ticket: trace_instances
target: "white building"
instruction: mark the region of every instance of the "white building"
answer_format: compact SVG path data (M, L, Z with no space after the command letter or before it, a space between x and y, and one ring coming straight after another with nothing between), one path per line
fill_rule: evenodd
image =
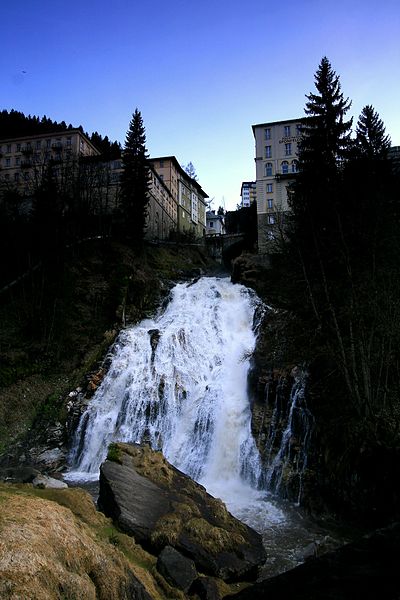
M206 236L215 235L221 235L225 234L225 226L224 219L223 215L218 214L217 215L214 210L206 212Z
M249 207L256 199L256 181L250 182L242 182L241 189L241 207Z

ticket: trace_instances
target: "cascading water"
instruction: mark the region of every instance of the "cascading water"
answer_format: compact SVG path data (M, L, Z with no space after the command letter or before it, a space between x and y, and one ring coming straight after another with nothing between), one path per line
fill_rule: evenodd
M283 479L283 473L292 455L292 432L301 410L302 384L293 387L288 420L279 444L276 438L281 415L277 413L270 423L270 458L266 473L251 431L251 415L247 392L247 377L250 359L256 340L254 319L262 304L252 291L240 285L233 285L228 279L202 278L193 284L179 284L172 290L169 305L155 317L123 331L113 347L110 367L101 385L81 418L76 433L70 459L71 469L65 478L81 482L98 478L99 467L106 456L109 443L113 441L149 442L153 448L161 450L172 464L204 485L211 494L222 499L233 514L262 533L269 557L265 567L265 576L275 574L302 562L302 549L324 536L288 506L283 510L263 487L268 479L271 488L279 492ZM300 465L302 469L306 459L304 455Z
M251 414L246 390L249 361L255 345L256 337L253 324L255 311L262 303L253 292L243 286L231 284L228 279L203 278L192 284L179 284L172 290L171 299L165 310L153 320L146 320L122 332L114 348L110 369L98 391L80 420L71 457L72 471L68 478L85 479L97 477L100 464L105 459L110 441L149 442L153 448L161 450L172 464L204 485L210 493L222 498L236 515L244 508L261 497L256 489L261 477L261 462L251 431ZM275 519L283 518L280 511L264 503L262 512L275 512Z
M283 497L295 497L299 505L302 492L303 476L307 466L307 454L314 423L314 418L307 406L305 398L306 374L297 370L287 406L287 415L282 419L279 387L276 395L274 409L272 415L266 451L266 487L273 493ZM279 425L282 421L287 423L281 434L280 446L273 452ZM292 489L288 490L289 484ZM268 394L268 383L266 393Z

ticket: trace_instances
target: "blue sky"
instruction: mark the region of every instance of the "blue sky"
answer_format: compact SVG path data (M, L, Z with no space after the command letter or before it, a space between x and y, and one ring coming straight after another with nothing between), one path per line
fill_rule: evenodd
M147 146L151 156L174 154L182 165L193 161L201 185L213 200L215 208L224 203L227 209L234 209L239 201L241 181L255 179L253 124L302 116L306 94L314 90L314 73L325 54L340 77L343 91L353 102L351 113L356 119L365 104L372 104L381 116L394 145L400 145L400 0L337 0L333 3L323 0L247 0L160 1L110 0L21 0L1 4L0 11L2 50L0 54L1 108L62 120L123 142L134 108L141 110L147 134Z

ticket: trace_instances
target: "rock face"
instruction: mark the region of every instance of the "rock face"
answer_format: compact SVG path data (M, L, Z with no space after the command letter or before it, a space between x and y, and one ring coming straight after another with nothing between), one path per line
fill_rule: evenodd
M185 592L187 592L193 582L196 578L197 574L193 561L185 557L170 546L166 546L159 555L157 562L157 569L173 587L177 587Z
M199 571L230 581L252 579L257 576L258 568L266 559L265 551L259 534L230 515L221 501L213 498L199 485L168 463L161 453L153 451L149 447L130 444L114 444L109 455L114 460L108 460L101 466L99 505L106 515L112 517L121 529L132 536L146 548L157 554L166 547L170 546L194 562Z
M310 561L276 577L257 583L233 596L226 596L226 600L281 600L285 598L295 598L299 600L352 600L359 598L366 600L374 600L378 599L395 600L399 599L400 575L398 567L398 560L400 549L400 524L395 524L387 528L379 530L337 550Z

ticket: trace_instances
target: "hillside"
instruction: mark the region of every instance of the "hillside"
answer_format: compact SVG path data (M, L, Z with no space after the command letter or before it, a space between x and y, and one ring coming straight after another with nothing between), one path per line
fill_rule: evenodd
M166 247L146 246L140 256L123 244L110 241L90 240L71 249L62 264L47 265L29 274L18 284L0 295L0 424L0 452L4 452L12 442L21 441L32 430L46 434L46 428L52 424L65 421L65 396L78 386L95 388L93 374L97 373L101 361L120 328L126 323L134 323L155 310L173 282L218 269L217 265L207 258L199 247L174 245Z

